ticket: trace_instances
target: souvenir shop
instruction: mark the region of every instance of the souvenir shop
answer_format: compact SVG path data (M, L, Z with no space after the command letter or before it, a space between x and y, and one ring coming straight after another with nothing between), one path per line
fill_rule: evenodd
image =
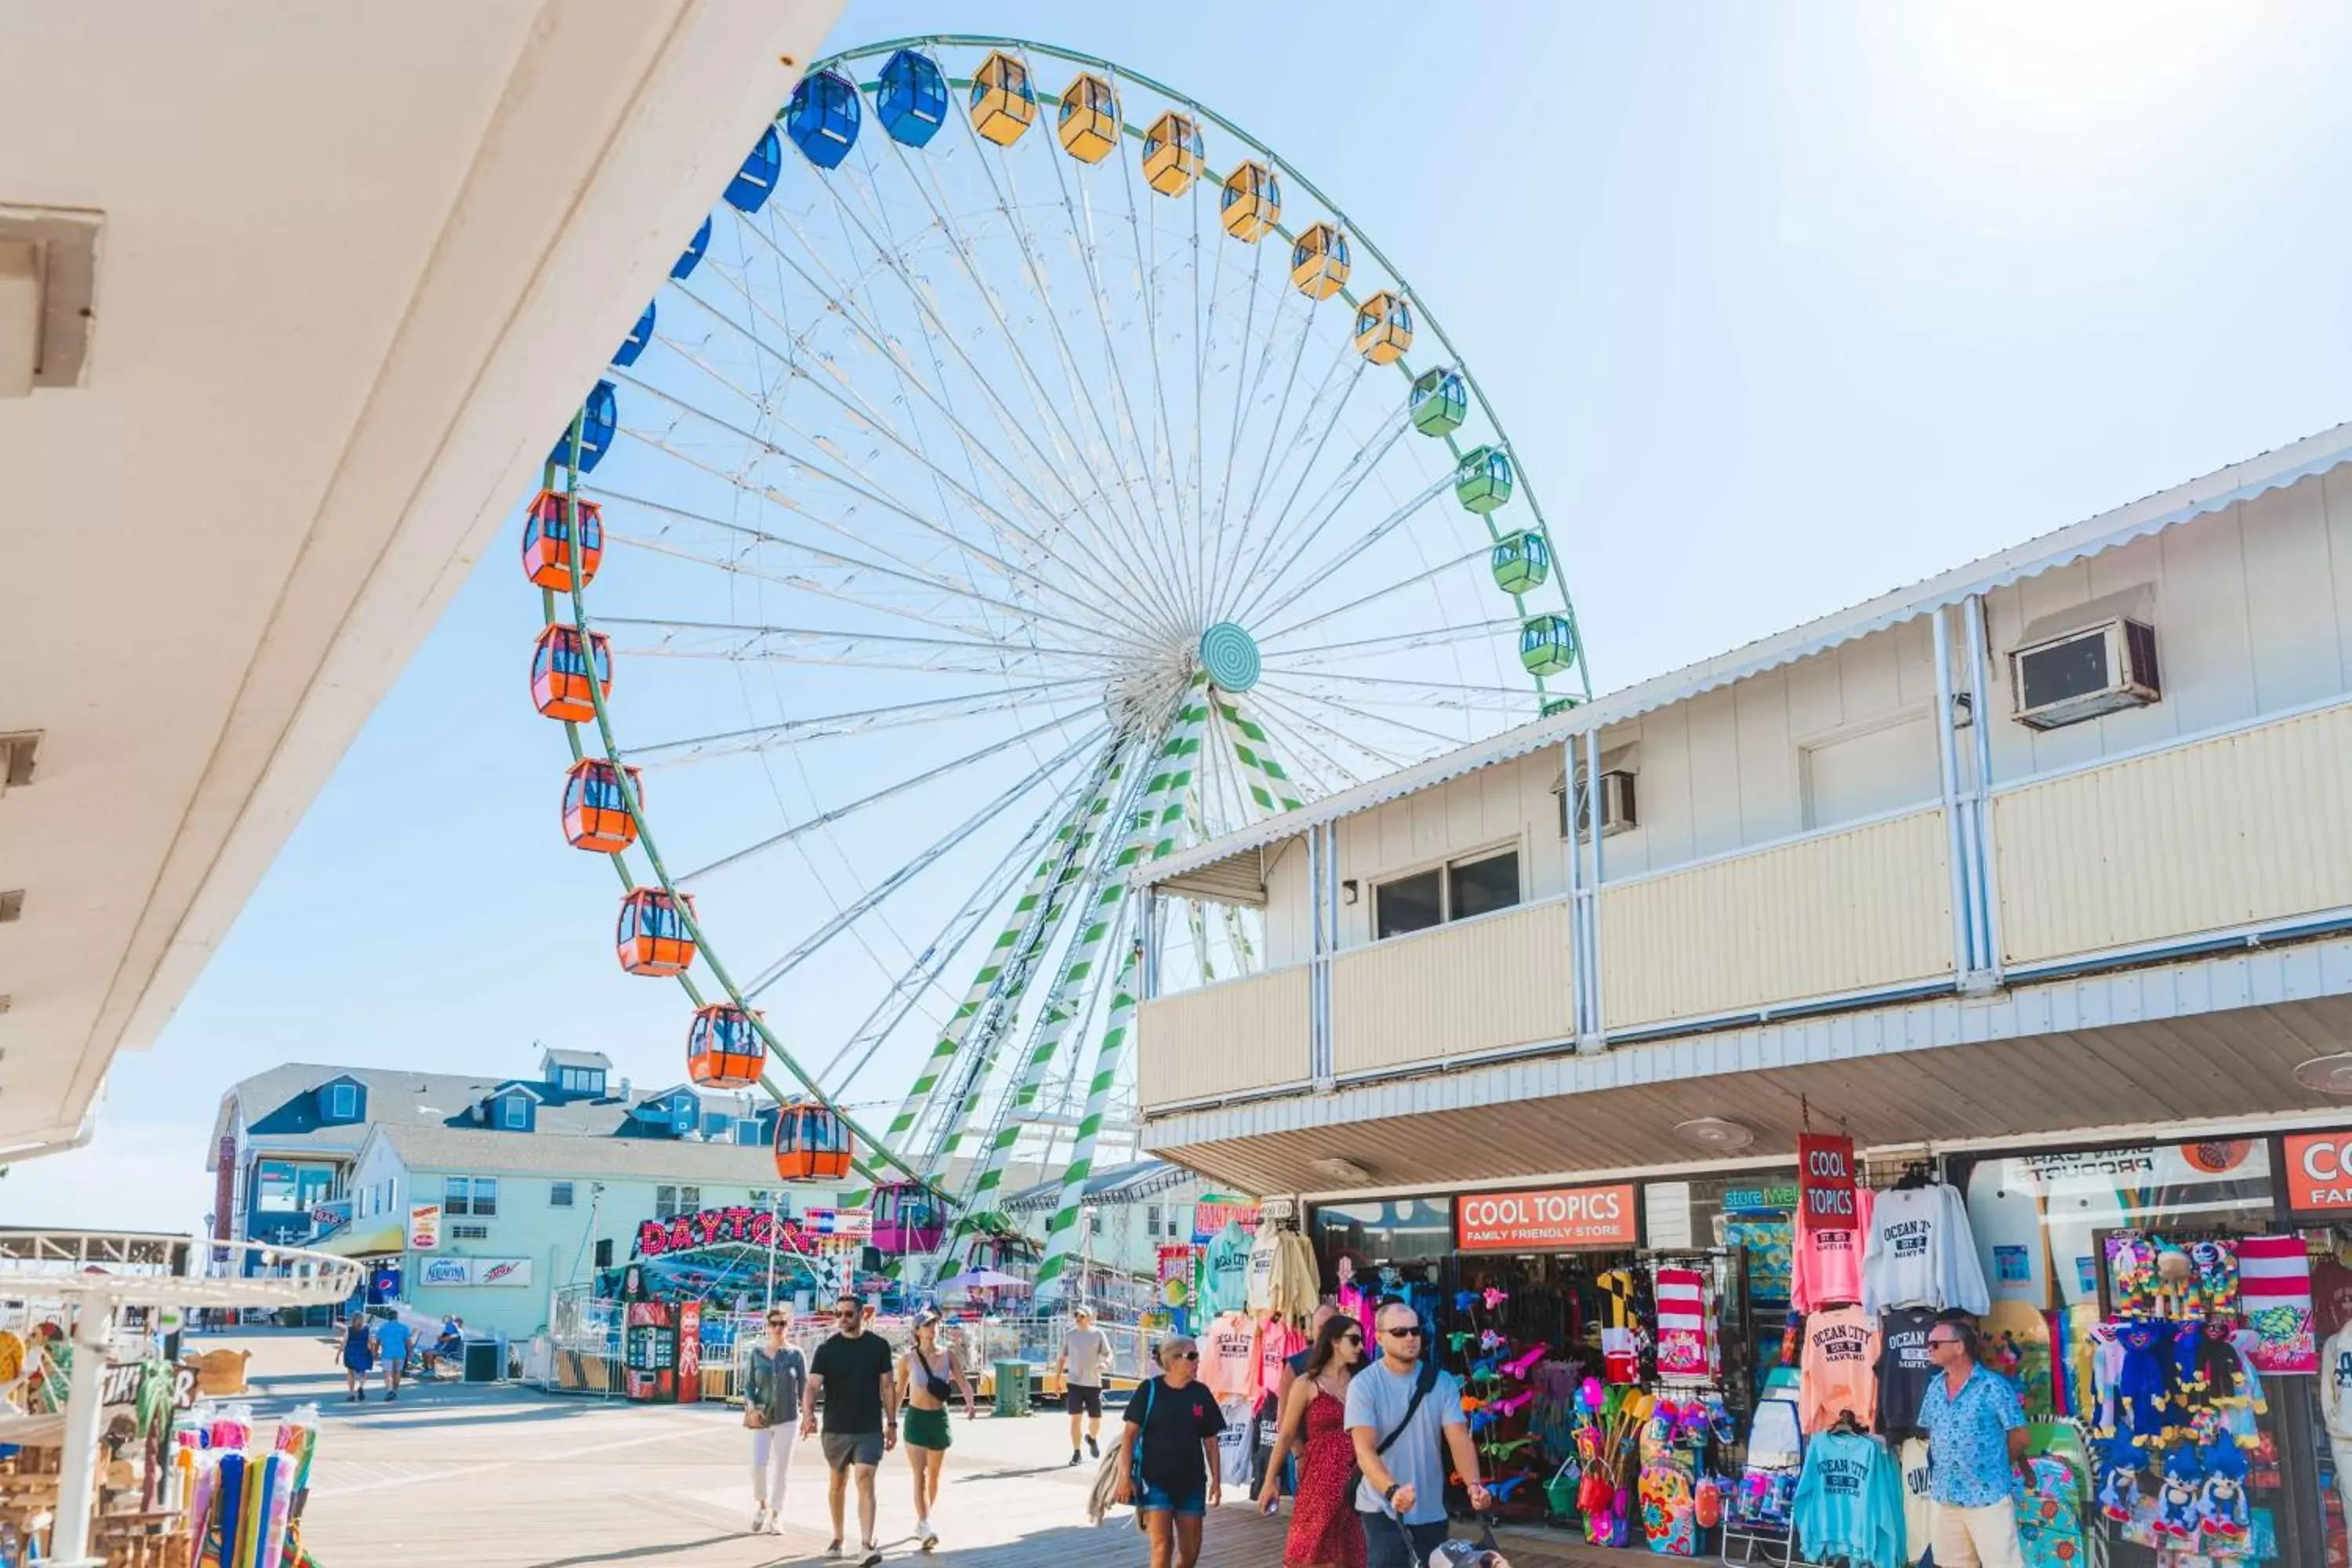
M1947 1308L1975 1315L1990 1364L2017 1384L2031 1426L2031 1462L2015 1500L2030 1563L2352 1565L2346 1528L2352 1457L2352 1131L2074 1147L1858 1155L1844 1137L1807 1137L1795 1167L1587 1186L1424 1195L1320 1205L1307 1215L1323 1296L1353 1313L1393 1295L1421 1312L1445 1367L1463 1377L1484 1468L1509 1519L1569 1530L1587 1542L1746 1561L1903 1568L1926 1550L1930 1518L1918 1412L1931 1377L1927 1332Z

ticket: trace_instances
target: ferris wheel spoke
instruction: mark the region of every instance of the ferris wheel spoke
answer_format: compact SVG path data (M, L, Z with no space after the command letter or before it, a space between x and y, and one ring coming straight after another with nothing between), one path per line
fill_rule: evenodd
M1021 199L1017 179L1011 163L1004 164L1001 187L994 161L980 154L979 161L1008 221L1027 273L1044 305L1043 314L1053 332L1056 353L1073 405L1085 409L1093 425L1105 460L1123 474L1125 468L1094 396L1083 382L1076 351L1070 343L1052 292L1049 269L1044 265L1037 238L1023 216L1027 205ZM1134 529L1132 538L1156 543L1159 538L1146 525L1139 503L1123 481L1117 489L1126 500ZM1064 185L1061 192L1061 206L1076 235L1078 223ZM1058 184L1063 179L1059 161L1053 163ZM1105 539L1106 547L1116 552L1118 542ZM1173 564L1163 557L1157 564ZM903 162L907 155L902 148L898 154Z
M1307 573L1299 585L1269 605L1265 601L1307 558L1307 546L1313 542L1312 535L1280 561L1243 612L1244 616L1276 616L1331 574L1338 565L1360 554L1454 488L1451 473L1438 477L1421 491L1375 522L1360 535L1321 560L1314 571Z
M1402 417L1385 423L1360 445L1315 500L1303 508L1297 505L1296 493L1267 532L1236 587L1236 593L1255 580L1279 547L1282 560L1287 563L1302 555L1330 521L1339 515L1395 448L1408 425ZM1246 548L1246 539L1237 541L1234 558L1237 566ZM1284 524L1291 523L1291 537L1284 538Z
M1322 668L1297 669L1268 664L1264 673L1303 695L1316 696L1308 683L1371 687L1401 693L1410 692L1423 695L1409 697L1400 695L1395 700L1405 705L1454 701L1471 697L1490 698L1499 702L1524 707L1535 694L1531 688L1509 687L1466 681L1444 681Z
M935 342L944 343L982 389L1010 434L1024 445L1045 473L1054 478L1068 496L1073 514L1083 514L1086 503L1053 457L1039 449L1025 426L1012 416L994 390L994 383L967 355L959 341L897 258L887 258L891 270L897 274L909 299L930 325ZM1013 356L1020 381L1042 423L1048 423L1076 452L1080 448L1047 397L1018 337L1004 320L993 294L980 277L965 237L949 214L941 214L949 246ZM818 182L878 252L881 247L829 179ZM1117 576L1116 569L1072 536L1087 551L1094 569L1107 576Z
M1339 420L1340 416L1371 363L1353 352L1352 342L1345 340L1335 345L1330 361L1286 438L1276 425L1275 450L1279 453L1268 469L1260 472L1238 531L1245 539L1263 509L1271 486L1278 486L1296 452L1307 446L1307 432L1326 405L1331 409L1283 507L1270 513L1266 532L1269 539L1280 533L1284 522ZM1343 383L1339 375L1342 370L1349 372Z
M1146 479L1156 510L1163 452L1170 470L1171 509L1175 517L1172 527L1163 519L1162 523L1180 589L1186 586L1181 565L1183 513L1173 482L1173 440L1168 413L1165 376L1160 347L1159 306L1163 263L1157 239L1158 207L1147 202L1142 209L1137 208L1134 165L1129 158L1118 158L1122 188L1128 204L1129 234L1139 239L1139 295L1145 323L1144 340L1150 354L1153 426Z
M622 749L623 758L652 769L767 749L773 746L933 723L941 720L1013 710L1029 703L1084 700L1099 688L1097 677L1078 676L1009 688L994 688L965 695L923 700L785 721Z
M1037 773L1015 784L873 886L866 894L825 921L819 929L761 971L741 991L746 998L759 996L912 879L1040 784L1108 738L1111 731L1109 725L1100 725L1043 765Z
M1295 671L1310 670L1334 662L1328 655L1358 654L1378 650L1407 650L1488 638L1501 633L1517 632L1522 624L1516 618L1499 618L1317 645L1284 647L1277 655L1285 668Z
M1483 543L1473 550L1437 563L1419 573L1389 583L1377 589L1329 609L1321 609L1263 635L1259 639L1262 647L1270 651L1286 638L1305 630L1328 625L1343 616L1391 595L1441 578L1475 562L1486 561L1491 551Z
M778 659L788 662L793 654L826 661L857 662L856 656L869 645L888 648L930 648L982 652L1018 663L1103 669L1118 662L1118 655L1099 650L1010 644L990 639L932 637L832 628L687 620L655 617L606 616L599 623L608 628L632 628L661 633L669 637L704 637L715 640L691 647L673 646L635 648L640 654Z
M1448 747L1460 744L1463 737L1458 733L1449 733L1377 711L1371 708L1344 701L1328 693L1313 698L1320 710L1377 724ZM1423 713L1430 707L1444 704L1423 703L1414 710ZM1421 749L1425 752L1430 749L1424 746Z
M1055 732L1093 715L1085 712L1064 716L1000 739L976 750L925 770L838 806L810 816L782 831L674 878L673 883L681 887L740 864L767 851L846 819L869 807L943 778L985 759Z

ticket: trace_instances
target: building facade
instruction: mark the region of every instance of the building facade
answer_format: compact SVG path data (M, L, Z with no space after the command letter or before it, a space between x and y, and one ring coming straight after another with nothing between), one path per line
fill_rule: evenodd
M2334 1333L2352 1306L2326 1283L2352 1246L2352 426L2346 426L1900 591L1192 848L1139 873L1143 894L1263 910L1266 967L1246 977L1185 990L1148 950L1138 1045L1146 1150L1291 1207L1316 1239L1328 1287L1426 1291L1434 1310L1480 1287L1530 1304L1669 1253L1721 1289L1726 1378L1757 1380L1774 1354L1780 1302L1803 1138L1845 1146L1866 1181L1948 1184L2032 1406L2063 1410L2084 1336L2143 1305L2135 1251L2284 1247L2315 1283L2311 1338ZM2273 1377L2257 1493L2293 1562L2343 1545L2341 1496L2307 1368Z

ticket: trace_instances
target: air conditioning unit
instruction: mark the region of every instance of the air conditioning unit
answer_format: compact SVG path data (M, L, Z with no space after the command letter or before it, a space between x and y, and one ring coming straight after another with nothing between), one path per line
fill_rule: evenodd
M2154 628L2140 620L2118 616L2012 650L2010 656L2016 720L2037 730L2053 730L2112 712L2158 701L2160 689Z
M1634 773L1625 770L1611 770L1601 773L1601 835L1605 838L1638 826ZM1590 837L1590 815L1582 788L1579 788L1575 804L1575 836L1580 840ZM1568 800L1564 792L1562 800L1563 837L1567 834Z

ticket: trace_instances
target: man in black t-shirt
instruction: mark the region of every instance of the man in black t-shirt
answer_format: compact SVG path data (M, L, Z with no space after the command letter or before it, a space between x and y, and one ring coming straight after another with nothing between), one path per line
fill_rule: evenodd
M809 1367L808 1399L802 1419L803 1437L816 1430L819 1401L823 1407L823 1450L830 1472L828 1499L833 1531L830 1552L837 1556L843 1542L845 1486L855 1472L865 1565L883 1561L876 1533L875 1470L886 1451L896 1447L898 1429L897 1394L892 1352L880 1336L865 1331L866 1303L854 1293L844 1293L836 1303L837 1331L820 1344Z

